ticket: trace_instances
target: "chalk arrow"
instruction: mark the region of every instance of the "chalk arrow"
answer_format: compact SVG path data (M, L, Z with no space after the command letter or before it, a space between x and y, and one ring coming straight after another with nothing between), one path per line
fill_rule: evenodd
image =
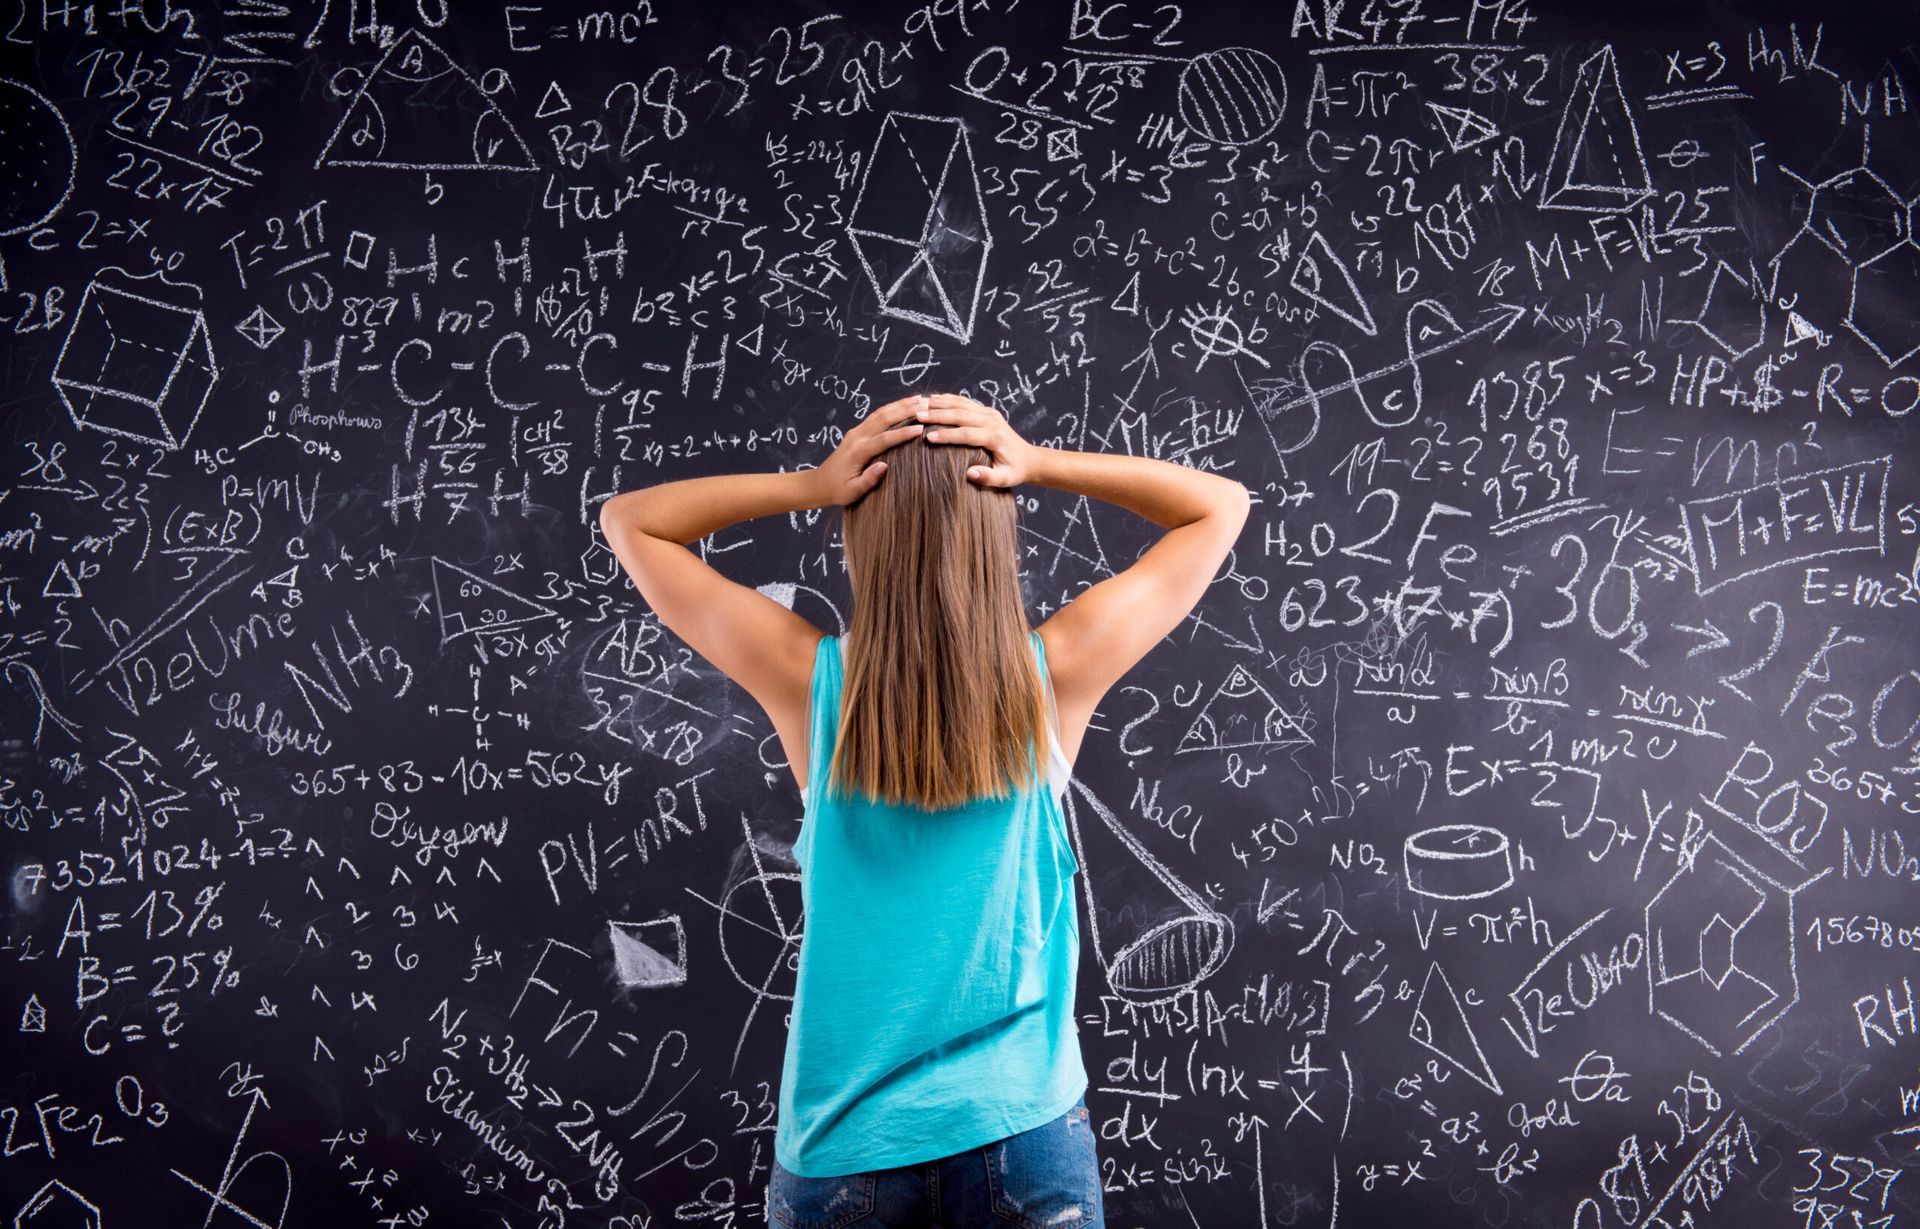
M1731 645L1730 638L1709 620L1704 621L1704 627L1697 627L1676 623L1671 625L1675 630L1702 637L1703 642L1690 649L1686 656L1690 659L1704 653Z

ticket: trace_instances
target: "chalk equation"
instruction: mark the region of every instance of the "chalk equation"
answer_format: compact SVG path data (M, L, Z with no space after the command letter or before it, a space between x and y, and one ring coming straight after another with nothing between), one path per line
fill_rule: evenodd
M0 310L7 322L0 465L0 806L7 873L0 1213L11 1225L609 1229L776 1224L767 1199L783 1048L806 931L794 845L803 810L778 735L753 699L671 633L622 574L595 517L612 494L676 477L811 468L872 410L913 390L965 392L1047 447L1150 456L1225 474L1255 492L1244 534L1188 621L1102 699L1064 792L1084 949L1076 1006L1107 1219L1114 1227L1899 1228L1920 1215L1920 211L1920 10L1670 4L1638 14L1509 0L1183 5L1124 0L914 0L902 5L214 5L24 5L0 59ZM699 545L705 559L828 632L844 629L850 594L830 516L806 511L729 527ZM1023 590L1035 625L1138 557L1144 526L1112 504L1020 490Z

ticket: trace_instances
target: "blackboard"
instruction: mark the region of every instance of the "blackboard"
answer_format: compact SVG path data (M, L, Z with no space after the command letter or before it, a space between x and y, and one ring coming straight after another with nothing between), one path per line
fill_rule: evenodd
M1920 241L1919 16L1910 5L1556 5L1497 0L1172 4L1133 0L931 0L930 4L159 4L21 4L0 39L6 411L0 445L1 796L7 873L0 1213L22 1226L761 1225L784 1032L798 945L797 790L765 713L653 617L601 541L595 511L614 492L683 476L811 467L871 408L912 390L959 390L996 406L1036 444L1159 457L1227 474L1256 492L1244 538L1192 617L1104 697L1067 794L1085 949L1078 1004L1109 1224L1117 1226L1898 1226L1917 1217L1920 1075L1914 987L1920 932ZM1138 556L1153 527L1120 509L1037 488L1022 492L1023 580L1035 622ZM848 600L831 515L809 512L730 527L700 546L713 564L837 632Z

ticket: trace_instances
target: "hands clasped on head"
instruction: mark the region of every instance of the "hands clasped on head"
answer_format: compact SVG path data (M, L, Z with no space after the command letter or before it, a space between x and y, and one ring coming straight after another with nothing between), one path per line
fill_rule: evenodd
M965 476L978 487L1011 488L1031 478L1035 447L1023 439L997 410L959 394L911 395L878 408L845 435L840 445L817 470L831 493L827 502L844 506L853 502L876 486L887 466L878 456L896 445L921 434L928 443L970 445L987 450L993 459L991 465L969 467Z

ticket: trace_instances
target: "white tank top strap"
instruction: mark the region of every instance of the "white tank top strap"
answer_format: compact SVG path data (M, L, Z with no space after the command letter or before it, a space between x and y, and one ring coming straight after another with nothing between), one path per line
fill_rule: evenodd
M1045 671L1044 687L1048 704L1050 728L1050 748L1047 778L1049 789L1057 799L1064 794L1071 772L1071 764L1065 757L1061 742L1059 713L1049 664Z

